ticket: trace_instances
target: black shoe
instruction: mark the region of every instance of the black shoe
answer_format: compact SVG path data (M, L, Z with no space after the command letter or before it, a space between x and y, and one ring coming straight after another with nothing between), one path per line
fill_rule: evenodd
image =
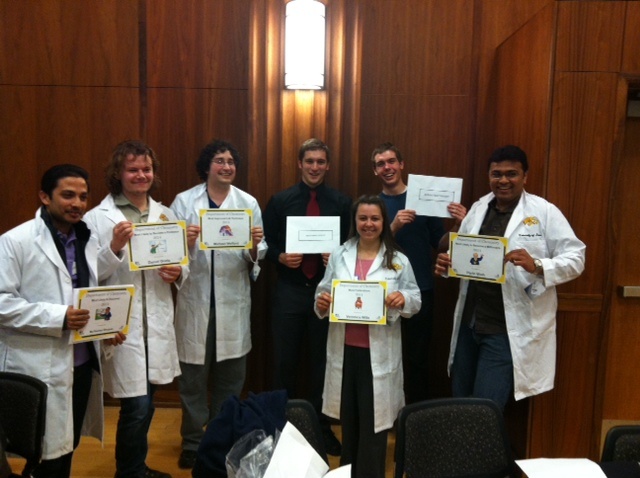
M146 467L144 475L144 478L172 478L170 474L166 473Z
M334 456L340 456L341 454L342 448L341 444L336 437L331 429L326 429L328 430L323 430L323 437L325 448L326 454Z
M197 452L190 450L182 450L179 458L178 465L180 469L191 469L194 467L197 455Z

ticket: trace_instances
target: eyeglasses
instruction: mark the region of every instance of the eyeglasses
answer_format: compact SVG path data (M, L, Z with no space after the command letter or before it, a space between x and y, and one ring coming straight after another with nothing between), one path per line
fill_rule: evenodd
M212 163L218 166L224 167L225 165L229 167L235 167L236 165L236 161L232 159L230 160L225 160L221 158L216 158L211 160Z

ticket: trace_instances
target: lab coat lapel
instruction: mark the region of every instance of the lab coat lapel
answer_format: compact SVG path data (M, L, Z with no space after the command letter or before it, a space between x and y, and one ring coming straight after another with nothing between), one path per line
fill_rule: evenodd
M504 236L508 238L512 236L516 228L521 224L525 217L526 193L523 191L518 203L512 214L511 218L507 226Z
M34 238L36 247L39 247L47 258L59 269L69 276L68 270L58 250L55 245L54 240L51 233L38 212L37 217L38 225L37 232L37 236Z

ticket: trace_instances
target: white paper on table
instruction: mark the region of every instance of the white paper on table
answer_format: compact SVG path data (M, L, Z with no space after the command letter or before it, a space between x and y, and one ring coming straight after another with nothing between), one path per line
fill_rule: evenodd
M407 193L405 208L415 210L417 215L435 217L452 218L451 214L447 210L447 206L452 202L460 202L463 182L462 178L457 178L439 177L408 174Z
M287 223L286 244L285 249L287 253L304 253L308 254L325 253L330 253L340 245L340 216L287 216Z
M323 478L329 469L326 463L298 430L289 422L287 422L279 438L269 464L263 478Z
M538 459L516 460L516 464L524 471L529 478L606 478L606 476L598 464L588 459L558 459L536 458Z

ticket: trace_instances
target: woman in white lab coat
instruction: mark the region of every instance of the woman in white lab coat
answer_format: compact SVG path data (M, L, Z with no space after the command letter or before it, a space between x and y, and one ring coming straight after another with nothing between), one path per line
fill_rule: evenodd
M400 317L410 317L420 310L421 296L411 266L406 256L396 250L388 223L384 204L378 196L363 196L353 204L350 239L331 254L324 277L317 287L315 307L317 315L322 318L328 316L331 300L332 279L385 281L387 285L387 325L330 323L327 347L327 362L323 400L323 413L341 420L343 442L341 465L352 464L352 476L384 477L387 434L404 403Z

